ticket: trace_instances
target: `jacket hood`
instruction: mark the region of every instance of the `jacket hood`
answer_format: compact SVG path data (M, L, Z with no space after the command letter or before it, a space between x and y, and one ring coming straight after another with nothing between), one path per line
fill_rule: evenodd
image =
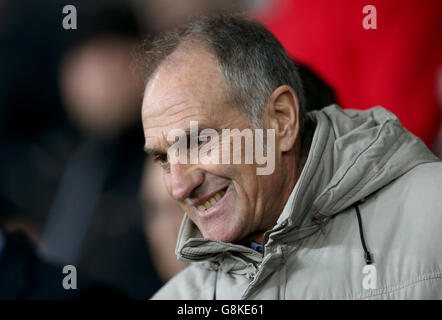
M342 109L334 104L321 110L310 112L309 117L316 125L307 159L293 191L274 229L265 233L264 240L266 245L275 241L290 243L315 233L328 218L339 213L378 190L421 163L438 161L437 157L431 153L421 140L407 131L400 123L396 116L381 107L376 107L365 111ZM176 253L180 259L188 261L215 260L220 254L235 251L235 257L239 256L253 263L261 261L262 255L249 248L234 244L228 244L204 238L189 218L185 214L178 238Z

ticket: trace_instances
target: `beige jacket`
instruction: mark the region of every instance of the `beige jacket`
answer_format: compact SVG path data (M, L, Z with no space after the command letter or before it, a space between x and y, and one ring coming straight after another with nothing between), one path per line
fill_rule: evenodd
M244 246L204 239L196 227L186 216L183 220L176 249L177 257L192 264L172 279L152 298L154 299L442 299L442 231L442 164L420 140L404 129L393 114L379 107L365 111L343 110L335 105L310 113L316 127L309 155L300 177L275 227L264 235L264 255ZM362 238L374 261L370 270L366 270ZM356 206L360 210L363 238L359 227Z

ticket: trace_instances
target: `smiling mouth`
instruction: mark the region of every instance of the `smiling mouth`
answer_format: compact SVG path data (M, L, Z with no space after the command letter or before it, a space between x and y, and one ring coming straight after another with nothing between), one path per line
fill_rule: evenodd
M224 199L225 196L227 191L228 187L225 187L225 188L219 191L211 197L203 204L201 204L195 207L202 213L206 213L209 209L214 207L215 206Z

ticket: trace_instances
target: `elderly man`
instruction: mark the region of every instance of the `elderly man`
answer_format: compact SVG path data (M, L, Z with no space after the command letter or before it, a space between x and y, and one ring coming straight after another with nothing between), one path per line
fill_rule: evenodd
M420 140L404 129L394 115L379 107L365 111L343 110L334 105L306 114L301 83L296 68L278 41L260 24L237 17L222 16L201 19L156 41L148 54L147 82L142 109L142 117L147 151L163 166L163 179L168 191L186 213L181 227L176 249L177 257L192 264L168 282L153 298L158 299L363 299L442 298L440 227L442 223L442 165ZM192 153L210 147L208 159L217 160L215 155L238 151L238 145L228 148L234 139L215 139L214 133L236 128L238 132L262 129L272 132L262 143L267 147L265 155L273 157L274 169L270 173L257 174L263 164L254 157L252 162L245 161L246 152L235 162L192 160ZM188 153L177 161L175 145L176 138L191 144ZM192 126L196 121L199 137L196 142ZM202 131L212 129L210 139ZM246 140L239 148L245 151Z

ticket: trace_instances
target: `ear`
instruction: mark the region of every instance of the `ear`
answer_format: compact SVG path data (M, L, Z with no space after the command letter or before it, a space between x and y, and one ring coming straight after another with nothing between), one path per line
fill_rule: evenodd
M275 131L275 139L280 151L285 152L289 151L294 145L299 132L299 105L297 96L291 87L286 85L283 85L274 90L268 101L266 109L265 121L267 128L274 129Z

